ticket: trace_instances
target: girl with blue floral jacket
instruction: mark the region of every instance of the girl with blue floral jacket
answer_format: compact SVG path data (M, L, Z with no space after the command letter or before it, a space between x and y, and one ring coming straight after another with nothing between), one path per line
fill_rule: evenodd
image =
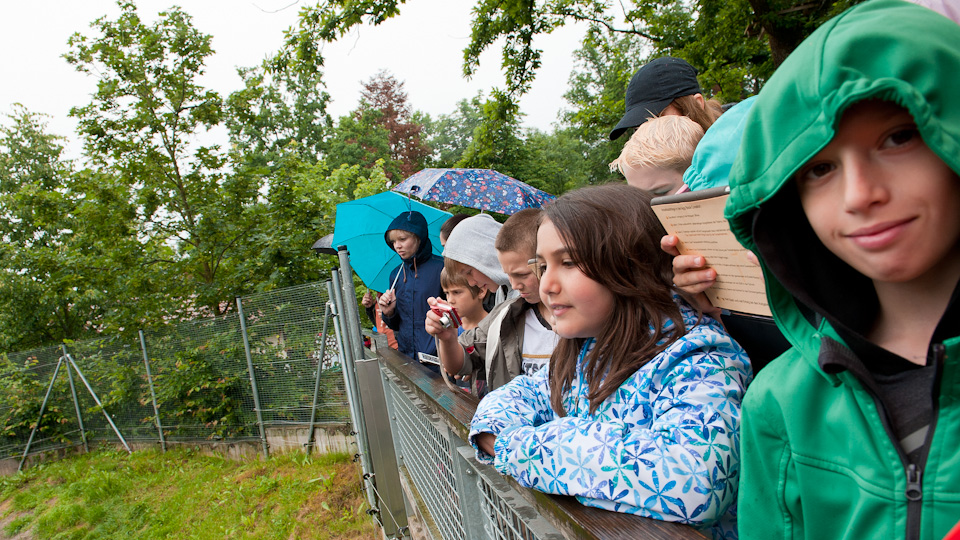
M650 207L648 193L624 184L583 188L562 196L546 208L538 232L536 270L540 276L540 298L552 309L553 327L561 338L548 366L531 377L520 376L487 396L480 404L472 421L470 439L481 461L494 464L501 473L514 477L521 485L550 493L575 496L585 505L709 529L715 538L736 538L735 509L739 471L739 426L741 398L752 375L748 357L717 321L695 311L673 291L671 258L658 247L664 231Z

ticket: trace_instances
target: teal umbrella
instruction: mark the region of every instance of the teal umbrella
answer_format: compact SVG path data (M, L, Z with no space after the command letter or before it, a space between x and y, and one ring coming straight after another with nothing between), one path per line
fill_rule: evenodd
M442 211L398 193L390 191L343 203L337 204L333 237L331 244L335 248L345 244L350 253L351 265L366 286L382 293L390 288L389 273L401 263L401 259L384 240L384 234L392 221L403 212L416 211L422 214L426 219L434 254L441 255L442 249L439 237L440 226L452 215L448 212Z

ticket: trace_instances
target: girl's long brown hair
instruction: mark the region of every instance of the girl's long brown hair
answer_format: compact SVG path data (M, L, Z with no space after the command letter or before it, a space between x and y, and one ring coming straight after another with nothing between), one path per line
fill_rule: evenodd
M545 208L542 220L550 220L568 249L571 258L585 275L610 290L614 297L614 308L584 365L591 413L645 363L686 332L680 311L672 296L672 258L660 249L660 240L665 232L650 206L650 194L622 183L582 188L565 194ZM551 356L549 379L552 406L558 415L565 416L562 395L569 390L576 373L577 358L586 339L561 339ZM676 325L667 333L661 328L671 319Z

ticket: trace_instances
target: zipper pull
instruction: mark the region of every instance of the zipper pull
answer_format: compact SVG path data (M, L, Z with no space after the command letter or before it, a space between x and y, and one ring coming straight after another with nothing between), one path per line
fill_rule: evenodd
M921 482L922 472L916 464L909 464L906 471L907 479L907 484L905 492L906 498L910 501L918 501L922 499L922 491Z
M946 349L945 345L941 343L936 343L931 346L933 359L938 363L943 361L945 359Z

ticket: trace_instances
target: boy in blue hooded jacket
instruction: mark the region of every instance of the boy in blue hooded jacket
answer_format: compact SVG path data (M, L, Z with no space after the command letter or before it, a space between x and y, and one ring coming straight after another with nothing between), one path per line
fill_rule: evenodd
M395 283L394 288L385 292L379 299L383 321L395 332L400 352L416 360L418 352L437 355L434 337L425 331L424 322L428 309L427 298L443 296L440 275L444 265L443 259L433 253L426 220L418 211L408 211L401 214L392 221L384 235L385 241L402 258L402 263L389 274L390 283Z

